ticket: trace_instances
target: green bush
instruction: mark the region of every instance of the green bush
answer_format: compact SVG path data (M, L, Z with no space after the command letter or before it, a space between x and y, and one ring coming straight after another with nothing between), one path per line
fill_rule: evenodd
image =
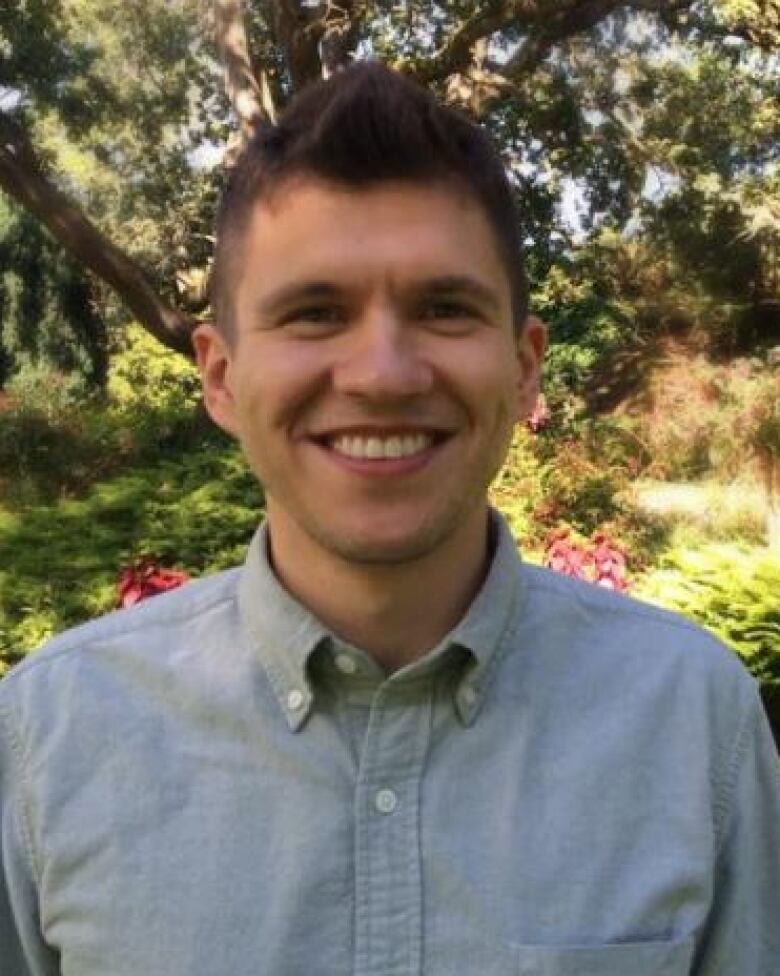
M56 420L64 414L68 414L90 400L91 395L86 382L80 374L75 373L67 374L53 368L31 362L27 362L5 383L5 391L17 409L23 413L40 415L50 420Z
M543 467L535 449L534 438L524 427L518 426L506 460L490 487L490 502L499 509L507 519L513 534L521 542L532 542L538 530L534 523L534 513L542 500L541 478Z
M206 445L202 450L93 485L85 497L27 507L22 515L0 509L0 672L51 635L116 607L118 577L122 568L147 555L167 567L183 569L195 577L239 563L263 510L262 494L236 448L225 440Z
M659 568L648 573L636 588L637 595L679 612L710 630L735 649L752 673L763 683L774 684L780 682L780 566L766 548L737 545L714 544L698 550L674 549L663 556Z
M17 507L43 500L51 500L62 494L77 492L83 484L105 475L115 467L117 459L116 439L111 426L95 407L69 407L58 414L27 402L17 403L12 401L12 407L0 413L0 499L4 499Z
M199 380L194 366L183 357L163 348L139 326L130 326L122 339L122 346L112 356L105 392L89 394L80 376L62 374L49 368L27 365L7 383L8 407L0 413L0 499L16 508L85 494L94 483L135 467L154 463L162 454L190 451L215 438L199 406Z
M162 348L150 334L137 325L132 325L124 333L121 346L111 357L106 389L108 414L126 450L138 454L152 454L161 446L186 445L197 420L198 406L200 399L200 380L195 366L182 356Z

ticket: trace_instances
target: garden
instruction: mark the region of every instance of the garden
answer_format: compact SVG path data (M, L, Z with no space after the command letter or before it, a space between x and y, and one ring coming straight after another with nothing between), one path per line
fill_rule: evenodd
M780 90L780 27L759 4L721 0L676 5L661 14L633 2L525 4L503 20L488 4L363 4L359 15L300 5L301 24L266 18L264 3L252 1L228 23L205 15L196 1L97 4L62 0L48 5L8 5L0 11L0 640L0 674L64 628L240 562L263 509L263 496L234 445L206 419L188 350L190 329L210 316L207 292L215 201L237 151L257 120L271 118L300 86L356 56L381 56L486 125L506 160L524 230L534 312L548 324L550 341L542 396L528 422L518 428L507 462L491 487L491 501L507 516L525 559L682 613L722 638L759 680L770 712L780 704Z

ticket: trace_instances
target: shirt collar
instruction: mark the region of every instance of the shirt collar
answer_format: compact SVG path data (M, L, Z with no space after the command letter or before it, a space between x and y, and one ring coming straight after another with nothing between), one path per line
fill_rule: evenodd
M512 645L518 618L517 610L523 597L522 575L519 571L520 556L509 526L499 513L490 509L490 529L494 549L490 567L481 587L462 619L445 639L444 643L465 649L471 656L454 689L454 705L462 722L470 726L477 716L504 655Z
M268 559L268 527L263 522L252 540L239 582L238 601L243 623L259 652L275 694L292 731L300 729L311 711L315 699L308 666L313 653L325 643L338 643L320 621L284 589L275 576ZM521 595L521 576L518 572L519 554L510 530L502 516L491 509L490 526L493 555L485 580L461 621L429 654L397 672L388 680L401 681L422 677L425 673L441 666L444 658L457 657L461 663L453 689L454 708L464 725L471 725L477 716L504 652L510 645L517 608Z
M239 608L244 625L259 650L271 684L291 729L296 731L302 726L311 710L314 696L308 671L308 663L312 653L330 636L325 627L278 582L268 560L268 527L264 522L252 538L238 586Z

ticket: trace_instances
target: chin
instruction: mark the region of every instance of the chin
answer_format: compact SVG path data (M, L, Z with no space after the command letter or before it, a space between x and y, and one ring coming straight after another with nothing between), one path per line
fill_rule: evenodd
M411 527L402 528L396 521L383 531L378 525L357 529L346 526L338 533L328 532L327 538L321 537L319 542L333 554L348 562L366 565L397 565L418 561L427 556L443 545L456 532L456 525L419 521Z

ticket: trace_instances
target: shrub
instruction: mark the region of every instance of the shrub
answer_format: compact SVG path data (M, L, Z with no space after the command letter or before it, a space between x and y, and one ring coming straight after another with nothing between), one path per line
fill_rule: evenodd
M117 582L122 568L147 558L196 577L240 562L263 510L262 494L235 447L224 441L182 458L162 462L93 485L85 497L29 506L22 515L0 510L0 672L25 652L31 651L49 636L114 608L117 603Z
M543 500L542 475L542 464L534 448L534 437L526 428L518 427L504 464L491 485L489 501L506 516L515 539L527 541L538 535L538 527L533 524L533 513Z
M746 463L759 460L761 470L780 464L780 376L776 367L769 366L760 360L737 359L727 365L718 365L700 355L685 359L663 371L662 377L650 389L650 409L641 421L639 432L658 460L658 473L670 480L683 480L697 478L711 471L731 479L744 470Z
M674 549L662 558L660 568L647 574L636 586L636 594L679 612L701 624L732 646L758 680L768 683L780 683L780 564L763 549L736 545L714 544L698 550Z
M137 325L130 325L123 334L121 347L113 353L108 372L107 384L108 404L114 410L134 413L138 411L167 414L191 413L200 398L200 385L197 368L183 356L163 347L144 329Z
M7 384L8 405L0 414L0 497L17 507L54 500L59 497L84 495L94 483L140 464L153 463L163 451L193 449L219 439L199 411L199 383L195 367L183 357L163 348L139 326L131 326L123 337L122 346L112 357L106 391L88 394L82 378L28 365Z
M39 405L26 399L21 402L12 400L10 408L0 412L0 496L19 506L45 499L51 500L60 494L77 491L82 484L110 471L115 462L114 441L110 427L95 407L69 406L58 413L49 406Z
M77 373L67 374L48 366L26 362L21 369L10 378L5 385L5 391L8 395L14 409L23 414L36 414L51 420L55 420L74 411L91 398L91 394L83 377Z

